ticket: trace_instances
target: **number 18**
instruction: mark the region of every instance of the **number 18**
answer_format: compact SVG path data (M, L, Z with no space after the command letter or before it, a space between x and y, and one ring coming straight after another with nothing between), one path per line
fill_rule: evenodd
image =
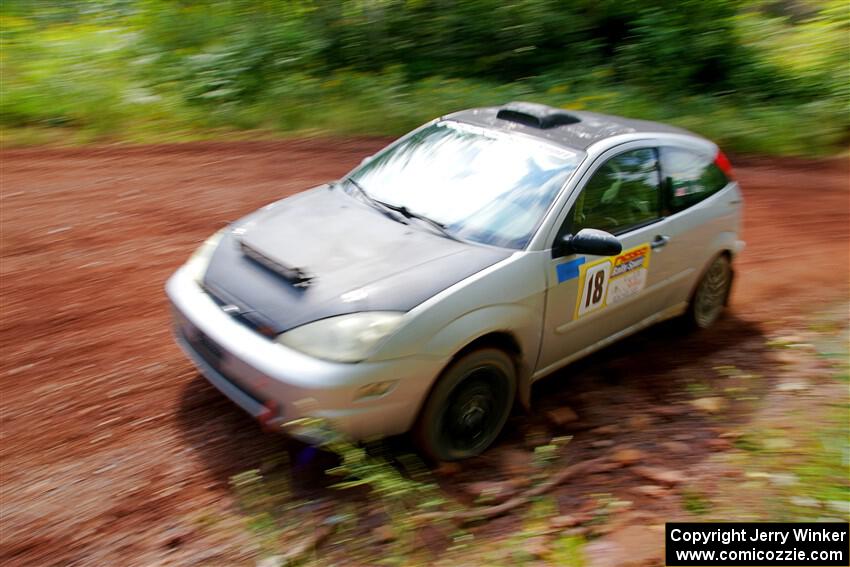
M603 305L608 285L611 264L608 262L604 262L588 269L585 274L583 292L579 306L579 316L596 309Z

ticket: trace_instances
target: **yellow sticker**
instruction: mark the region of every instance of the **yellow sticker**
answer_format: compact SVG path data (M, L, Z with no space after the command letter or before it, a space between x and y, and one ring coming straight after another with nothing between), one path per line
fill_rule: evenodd
M651 253L651 247L647 242L622 252L617 256L605 258L580 267L580 283L574 317L576 319L610 305L621 302L639 293L645 288L646 284Z

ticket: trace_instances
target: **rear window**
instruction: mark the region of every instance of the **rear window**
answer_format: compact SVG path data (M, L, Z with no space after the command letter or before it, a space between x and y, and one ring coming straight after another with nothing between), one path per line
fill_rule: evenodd
M671 212L676 212L689 207L701 201L725 187L729 181L727 177L711 158L705 155L679 148L669 147L662 147L660 150L661 166L665 182L667 197Z

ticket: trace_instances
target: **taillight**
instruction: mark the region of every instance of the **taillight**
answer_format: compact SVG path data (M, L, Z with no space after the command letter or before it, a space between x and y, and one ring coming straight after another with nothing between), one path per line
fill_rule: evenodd
M734 179L734 176L731 164L726 155L722 151L718 150L718 152L714 160L715 165L725 174L730 181Z

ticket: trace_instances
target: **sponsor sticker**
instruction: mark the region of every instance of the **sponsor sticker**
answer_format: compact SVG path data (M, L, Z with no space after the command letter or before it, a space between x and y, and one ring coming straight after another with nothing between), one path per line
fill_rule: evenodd
M575 312L575 319L609 305L617 304L639 293L645 288L651 253L651 246L645 243L624 251L617 256L606 258L580 266L580 283Z
M559 283L579 277L580 273L580 266L585 263L585 257L583 256L570 261L560 264L556 267L556 273Z

